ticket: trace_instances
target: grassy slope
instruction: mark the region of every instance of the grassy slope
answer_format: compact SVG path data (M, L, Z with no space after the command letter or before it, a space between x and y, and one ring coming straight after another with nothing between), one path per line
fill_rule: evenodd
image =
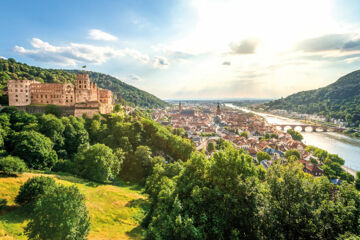
M135 185L118 184L117 186L113 185L107 185L99 184L67 175L46 175L52 177L59 183L66 185L75 184L86 197L86 204L90 213L91 219L91 227L89 239L99 239L103 240L110 239L141 239L142 230L139 224L145 213L144 209L147 205L146 199L140 192ZM39 174L31 173L25 173L18 177L0 177L0 198L4 198L8 200L8 206L6 211L1 212L0 217L0 239L27 239L23 234L23 229L28 221L27 214L19 207L14 203L14 199L21 185L28 179Z

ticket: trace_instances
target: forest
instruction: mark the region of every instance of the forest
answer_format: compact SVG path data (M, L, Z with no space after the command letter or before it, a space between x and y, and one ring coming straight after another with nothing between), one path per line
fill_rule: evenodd
M294 111L300 113L317 114L325 116L329 119L333 118L337 119L341 119L347 122L350 127L360 128L360 70L350 73L340 78L335 82L325 87L314 90L300 92L287 97L272 101L264 104L266 110L278 109L282 109L290 111Z
M328 176L315 177L303 171L303 167L298 161L296 150L290 150L285 154L285 158L273 163L267 170L261 165L254 163L253 158L242 149L235 148L231 143L220 139L213 150L213 154L208 156L203 152L195 152L192 141L184 138L182 132L168 127L164 127L150 119L147 113L138 110L128 115L119 106L116 113L104 115L96 115L92 118L60 117L50 114L34 115L18 111L13 107L5 107L0 114L0 145L1 149L0 172L3 176L20 176L23 172L44 171L55 173L67 173L106 185L119 180L139 183L149 203L141 224L144 231L142 235L143 239L357 239L360 234L360 196L357 188L360 188L359 177L355 182L345 174L341 185L334 184L329 180L344 173L341 167L343 159L311 146L306 149L324 163L324 170ZM32 209L31 219L24 230L29 239L85 239L89 233L91 218L86 207L84 195L74 186L65 186L54 182L52 178L41 176L28 179L21 187L15 199L16 204ZM0 199L0 205L6 206L6 199ZM62 222L63 218L69 219L66 223ZM46 230L52 226L51 232Z

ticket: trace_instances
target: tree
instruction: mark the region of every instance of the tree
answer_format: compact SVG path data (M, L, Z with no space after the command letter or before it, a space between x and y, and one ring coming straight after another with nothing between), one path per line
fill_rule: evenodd
M38 169L51 169L54 165L57 160L57 155L53 148L54 145L51 140L47 137L37 132L33 131L26 131L22 132L16 133L12 140L12 154L19 157L24 160L29 168Z
M59 106L54 105L50 104L48 104L47 106L46 104L45 110L45 114L52 114L56 116L56 117L60 117L61 116L63 111L62 110Z
M21 186L18 194L15 199L15 203L22 205L30 204L34 203L37 199L47 191L48 191L56 186L55 180L49 177L39 176L38 177L34 177L29 179Z
M299 160L301 156L300 155L299 151L295 149L290 149L286 151L284 155L286 157L284 158L289 158L290 156L294 156Z
M207 152L209 152L209 153L215 150L215 146L214 142L209 142L207 146Z
M5 157L0 159L0 172L2 172L7 175L15 174L17 173L21 173L27 169L26 165L24 161L17 157L9 156Z
M85 198L75 186L65 187L67 186L57 186L40 197L36 203L34 208L32 218L25 229L26 233L30 239L34 239L45 240L49 239L56 240L82 240L86 239L90 229L90 219L88 215L88 211L85 204Z
M264 160L271 160L271 156L267 153L265 152L257 152L256 157L259 163Z
M288 133L290 134L293 139L293 140L297 141L301 141L303 138L303 136L298 132L292 129L288 129L287 132Z
M357 172L356 175L356 182L355 183L356 189L360 191L360 172Z
M242 136L245 137L247 139L249 137L249 133L246 131L242 132L238 135L240 136Z
M121 164L120 159L113 153L112 149L103 144L96 144L79 152L75 158L75 164L77 168L79 175L85 178L99 182L108 182L116 178L120 170Z
M54 149L58 152L63 148L65 139L64 138L63 134L65 129L65 127L63 123L60 119L55 116L51 114L47 114L46 116L45 114L40 116L38 120L39 122L39 132L43 134L49 138L54 144Z
M146 146L138 146L136 149L135 153L135 157L140 164L142 168L143 168L145 173L145 177L148 176L151 170L151 162L152 158L151 155L152 153L150 148Z

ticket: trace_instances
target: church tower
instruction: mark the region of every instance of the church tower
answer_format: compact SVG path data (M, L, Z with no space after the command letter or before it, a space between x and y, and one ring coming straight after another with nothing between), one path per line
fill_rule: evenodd
M182 108L181 102L179 102L179 114L181 114Z
M220 106L218 102L217 107L216 115L221 115Z

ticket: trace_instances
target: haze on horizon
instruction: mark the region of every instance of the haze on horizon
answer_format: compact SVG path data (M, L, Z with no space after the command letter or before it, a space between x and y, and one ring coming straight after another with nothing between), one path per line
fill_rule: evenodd
M109 74L119 79L164 99L265 98L278 98L296 92L321 87L331 83L341 76L359 68L360 54L360 4L355 0L229 0L131 1L100 1L36 1L15 0L0 2L3 18L8 20L2 24L2 36L0 40L0 57L12 58L30 65L52 68L80 69L84 64L90 70Z

